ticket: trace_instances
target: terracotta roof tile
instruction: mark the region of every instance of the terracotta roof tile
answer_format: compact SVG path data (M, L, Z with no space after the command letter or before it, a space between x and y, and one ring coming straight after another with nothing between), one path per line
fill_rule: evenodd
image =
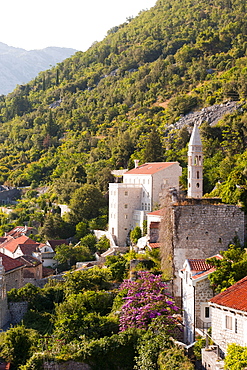
M155 162L151 163L146 163L137 167L137 168L132 169L125 173L124 175L133 174L153 174L166 168L173 165L179 162Z
M21 267L24 267L24 264L21 262L6 255L0 252L0 256L2 259L2 263L4 267L6 273Z
M152 212L146 213L149 215L154 215L155 217L155 215L159 216L163 216L165 211L165 209L160 209Z
M247 312L247 275L246 277L236 283L224 291L220 293L211 299L210 302L213 303L226 307L227 307L238 310Z
M38 246L38 243L37 243L33 240L24 235L21 236L16 238L12 238L12 237L7 240L1 244L1 247L3 247L9 251L13 253L16 249L19 244L37 244Z
M161 244L162 243L149 243L149 245L152 249L159 248L160 248Z

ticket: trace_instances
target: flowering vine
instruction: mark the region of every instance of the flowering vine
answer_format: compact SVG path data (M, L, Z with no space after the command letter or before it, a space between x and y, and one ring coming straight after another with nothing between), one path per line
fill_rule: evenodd
M154 319L159 319L159 323L170 328L174 325L175 321L173 315L178 309L173 300L167 293L167 285L162 280L161 275L157 276L149 272L143 271L138 273L138 278L136 281L126 280L120 285L120 290L127 289L127 296L124 298L125 302L122 307L120 317L120 331L124 331L129 328L133 328L146 329Z

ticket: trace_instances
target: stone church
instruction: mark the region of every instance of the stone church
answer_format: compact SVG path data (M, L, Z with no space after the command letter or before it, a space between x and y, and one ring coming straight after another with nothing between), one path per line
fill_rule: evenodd
M172 294L176 297L181 297L181 290L178 275L179 270L182 269L184 261L191 258L200 259L204 259L217 254L222 250L226 250L236 236L243 245L246 237L246 230L245 215L241 207L234 205L224 204L218 199L202 198L203 194L203 157L202 144L198 127L195 123L189 143L188 154L188 191L187 198L173 202L168 202L163 209L163 215L160 228L161 253L163 270L172 277Z

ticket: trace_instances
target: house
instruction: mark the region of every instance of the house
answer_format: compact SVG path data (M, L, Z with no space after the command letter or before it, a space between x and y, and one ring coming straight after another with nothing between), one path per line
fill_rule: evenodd
M6 290L8 291L14 288L18 289L22 287L24 284L24 265L22 262L12 258L2 253L0 253L0 255L1 263L4 268L4 277L6 286Z
M20 261L25 267L24 266L23 274L24 284L29 283L31 283L35 285L36 280L42 279L43 275L42 264L42 262L36 258L30 255L23 255L19 257L16 260Z
M196 333L202 334L211 326L211 318L210 309L208 301L215 295L209 281L208 277L215 269L212 265L208 264L205 259L187 259L184 263L183 268L178 272L181 279L181 292L182 290L181 304L183 312L184 336L184 343L190 344L195 341ZM221 259L221 255L216 255L215 258Z
M34 255L36 258L40 256L40 251L38 250L39 244L25 235L21 235L21 236L15 238L11 236L8 236L6 240L0 244L0 252L13 258L17 258L22 255L27 254Z
M10 237L16 238L20 236L25 235L29 237L31 235L36 235L38 233L37 229L33 227L21 226L16 226L15 228L10 231L6 233L5 232L5 237L12 236Z
M211 308L212 332L212 339L219 348L224 357L227 352L227 345L233 343L243 346L247 346L247 276L224 291L212 298L209 303Z
M161 204L162 200L169 188L179 188L179 177L181 176L182 170L178 162L157 162L153 163L146 163L128 171L123 173L123 183L109 183L109 231L114 237L118 246L123 248L126 244L126 240L130 231L137 226L143 228L143 221L146 220L147 214L153 210L155 206Z
M43 266L46 267L56 267L58 263L57 260L54 259L54 257L56 253L56 247L63 244L68 245L68 241L65 239L55 239L53 240L47 240L45 244L40 244L39 251L40 249Z

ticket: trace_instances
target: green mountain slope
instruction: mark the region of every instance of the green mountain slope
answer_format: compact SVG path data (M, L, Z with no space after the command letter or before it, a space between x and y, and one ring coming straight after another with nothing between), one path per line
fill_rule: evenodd
M189 111L230 100L241 101L241 107L221 120L216 126L212 127L205 123L201 125L205 149L205 192L210 192L218 181L222 183L217 191L219 195L226 194L224 201L246 201L246 156L247 126L246 122L247 72L247 20L245 0L222 0L202 1L179 0L168 1L158 0L155 6L148 11L141 12L139 16L109 30L107 36L102 42L96 43L86 52L80 52L51 69L41 73L28 84L20 86L0 101L0 182L20 186L50 184L61 201L67 200L62 189L69 187L76 188L78 183L95 183L103 192L107 191L107 184L111 180L110 169L132 167L134 157L141 161L178 160L186 167L186 146L189 136L187 127L174 130L171 125ZM160 148L164 148L150 151L149 147Z

